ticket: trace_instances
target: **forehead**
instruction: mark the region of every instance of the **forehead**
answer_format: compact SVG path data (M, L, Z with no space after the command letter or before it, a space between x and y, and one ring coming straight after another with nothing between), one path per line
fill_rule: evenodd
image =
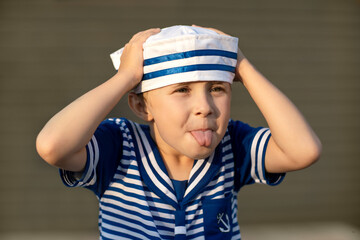
M219 81L196 81L194 82L185 82L177 83L159 88L147 91L147 92L142 93L145 98L148 98L148 96L159 96L172 93L173 91L179 88L185 87L194 88L206 88L204 89L210 88L215 85L223 86L224 87L230 90L231 90L231 84L227 82Z
M159 88L148 91L149 92L154 92L158 90L169 90L175 88L188 86L186 87L209 87L215 85L231 86L231 84L227 82L221 81L195 81L191 82L191 81L189 82L184 82L176 83Z

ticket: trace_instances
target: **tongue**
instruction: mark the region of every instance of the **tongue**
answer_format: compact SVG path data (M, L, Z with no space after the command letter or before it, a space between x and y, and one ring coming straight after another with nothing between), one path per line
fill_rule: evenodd
M210 130L203 131L201 130L197 130L195 131L191 131L191 133L196 140L200 146L204 146L206 147L210 146L212 138L212 131Z

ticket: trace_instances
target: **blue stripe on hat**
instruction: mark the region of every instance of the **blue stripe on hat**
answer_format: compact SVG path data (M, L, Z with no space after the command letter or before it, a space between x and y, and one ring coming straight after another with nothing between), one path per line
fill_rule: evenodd
M230 58L235 59L237 59L237 53L228 51L213 49L204 49L202 50L195 50L177 53L146 59L144 61L144 66L147 66L163 62L194 57L199 56L221 56Z
M141 80L149 80L155 78L179 73L195 71L202 71L215 70L226 71L234 73L235 71L235 67L227 65L217 64L198 64L196 65L190 65L165 69L148 73L143 75L143 79Z

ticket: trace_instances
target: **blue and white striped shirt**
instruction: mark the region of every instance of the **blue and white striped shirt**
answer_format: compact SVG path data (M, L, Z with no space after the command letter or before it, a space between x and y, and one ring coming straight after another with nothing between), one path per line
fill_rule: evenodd
M149 126L138 124L126 119L120 118L105 120L98 128L87 147L87 164L81 179L76 179L73 172L60 170L61 176L66 185L72 187L81 186L92 190L98 198L100 207L99 220L100 239L233 239L241 239L237 218L237 193L244 184L261 183L275 185L282 181L284 174L266 174L264 166L265 151L270 135L269 128L252 128L242 122L230 120L226 134L214 152L208 158L195 160L183 199L179 203L173 186L155 143L151 138Z

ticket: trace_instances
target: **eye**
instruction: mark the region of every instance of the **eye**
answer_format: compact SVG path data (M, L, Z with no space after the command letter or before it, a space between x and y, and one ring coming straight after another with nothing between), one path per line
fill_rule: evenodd
M187 93L191 90L187 87L180 87L174 90L176 91L173 92L178 93Z
M225 91L225 88L223 86L215 85L217 86L212 86L210 90L210 92L220 92Z

